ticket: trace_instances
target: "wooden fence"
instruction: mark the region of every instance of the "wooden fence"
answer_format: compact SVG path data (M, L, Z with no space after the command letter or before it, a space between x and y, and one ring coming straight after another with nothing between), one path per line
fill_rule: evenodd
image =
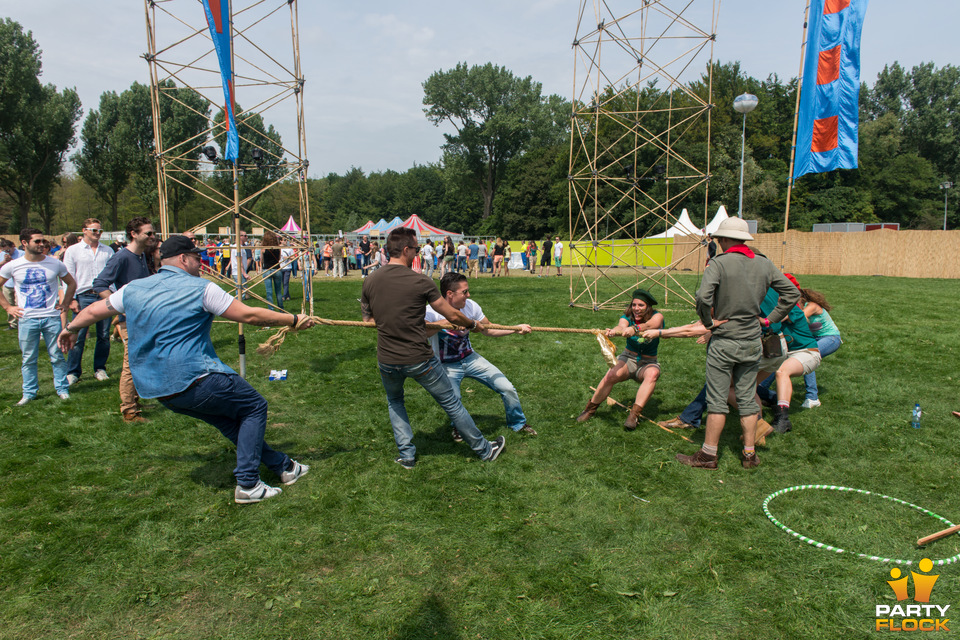
M763 253L779 267L782 263L786 271L801 274L834 275L875 275L918 278L960 278L960 230L938 231L908 231L880 230L864 232L806 232L790 230L786 234L785 252L781 263L784 233L756 234L748 245ZM688 236L674 237L674 256L686 254L676 266L680 269L702 271L704 250L697 251L698 239Z

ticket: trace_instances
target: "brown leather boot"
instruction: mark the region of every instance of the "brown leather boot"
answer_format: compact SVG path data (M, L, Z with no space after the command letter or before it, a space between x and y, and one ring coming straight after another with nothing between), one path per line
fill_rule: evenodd
M755 446L766 446L766 437L774 432L773 427L760 417L757 421L755 432ZM742 443L745 440L741 434L740 439Z
M637 423L642 411L643 407L635 403L631 407L628 417L625 422L624 425L625 430L631 431L636 429Z
M584 422L589 419L593 416L600 405L600 403L596 403L589 401L581 414L577 417L577 422Z

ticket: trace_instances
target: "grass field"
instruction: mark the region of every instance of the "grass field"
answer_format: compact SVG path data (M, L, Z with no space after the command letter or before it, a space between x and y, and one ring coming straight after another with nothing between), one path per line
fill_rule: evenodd
M265 361L253 349L272 332L247 329L248 379L271 401L267 440L312 467L309 475L268 502L241 508L232 501L234 451L214 428L160 409L148 412L149 424L128 426L118 416L119 345L111 352L108 383L93 380L91 344L83 377L64 404L53 395L49 363L41 362L41 397L23 408L11 406L20 398L19 350L14 332L0 331L0 475L0 638L302 638L361 639L858 638L873 635L876 604L897 604L888 584L890 565L817 549L782 532L765 517L760 504L773 491L800 484L836 484L888 494L960 521L958 485L958 373L960 300L954 281L800 276L802 284L825 292L846 343L818 371L823 407L794 413L792 433L770 438L759 468L748 472L738 464L739 430L731 418L722 439L719 472L696 471L674 462L676 452L693 453L703 433L690 434L694 445L644 422L634 433L622 430L625 410L605 406L585 425L574 421L605 369L592 336L553 333L474 339L475 347L515 383L538 438L516 436L504 426L500 398L476 383L464 383L465 404L487 436L507 435L507 448L496 463L481 463L465 445L452 443L444 414L417 385L407 384L407 405L415 430L420 464L411 472L398 466L370 329L320 327L288 338L278 354ZM775 499L770 508L784 524L817 540L853 551L905 559L948 558L960 552L957 535L918 551L915 539L946 526L937 520L892 502L850 493L799 491ZM566 279L517 277L471 281L471 292L493 322L576 327L612 327L619 314L570 309ZM686 339L661 342L662 379L645 414L661 421L678 414L703 384L703 348ZM316 285L316 313L333 319L359 319L360 281L320 279ZM931 602L960 607L957 565L941 566ZM236 326L217 323L213 336L222 359L236 367ZM909 428L909 412L918 400L926 412L921 430ZM668 311L669 326L693 320L693 311ZM628 404L637 386L624 382L612 395ZM289 369L287 382L267 382L269 369Z

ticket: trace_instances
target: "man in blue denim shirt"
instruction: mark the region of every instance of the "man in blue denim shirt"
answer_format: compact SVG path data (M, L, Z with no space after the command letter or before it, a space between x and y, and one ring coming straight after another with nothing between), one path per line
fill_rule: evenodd
M72 348L77 330L121 312L127 316L129 360L133 381L140 396L157 399L170 410L207 422L215 427L237 447L235 502L242 504L258 502L279 494L282 490L265 484L258 475L261 462L273 471L284 485L293 484L310 469L264 443L268 403L253 387L220 360L213 347L210 331L214 317L261 326L285 325L301 329L313 326L313 319L248 306L232 298L213 283L199 277L202 251L184 236L172 236L161 245L161 269L156 275L134 281L119 291L85 309L64 328L57 340L64 352Z
M394 460L406 469L413 469L416 463L416 447L412 444L413 434L405 408L403 387L406 378L413 378L430 393L446 412L457 430L482 460L494 461L506 445L503 435L492 443L484 438L463 406L438 358L434 355L426 336L424 309L428 304L452 323L472 330L481 328L479 323L468 318L442 298L432 279L411 269L412 264L419 251L416 234L412 229L398 228L390 232L387 241L388 263L364 280L361 299L361 308L364 321L375 320L377 325L377 360L388 403L388 411L400 456Z

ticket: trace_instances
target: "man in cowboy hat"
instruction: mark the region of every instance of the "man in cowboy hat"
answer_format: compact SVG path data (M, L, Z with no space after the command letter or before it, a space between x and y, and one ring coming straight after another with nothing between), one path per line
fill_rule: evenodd
M761 326L782 320L799 298L799 292L768 259L753 252L744 242L752 239L745 221L739 218L725 219L713 234L723 252L711 261L705 269L701 286L696 295L696 310L705 328L713 331L706 355L707 424L703 448L693 455L676 454L679 462L696 468L717 469L717 449L728 410L727 398L730 387L734 388L744 439L744 448L741 460L744 468L756 467L759 463L755 450L755 430L760 408L755 399L755 388L761 353ZM761 318L761 303L770 287L780 294L778 306L765 318ZM723 319L725 323L714 327L715 321Z

